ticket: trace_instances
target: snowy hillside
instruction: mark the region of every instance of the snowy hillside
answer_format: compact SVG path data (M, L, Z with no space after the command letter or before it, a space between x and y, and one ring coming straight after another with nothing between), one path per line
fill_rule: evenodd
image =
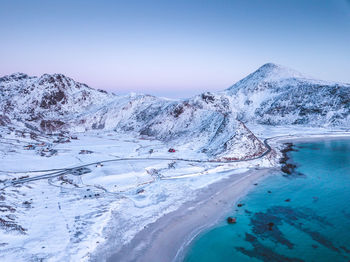
M203 153L207 153L210 157L215 156L222 158L239 159L251 158L260 154L266 150L265 145L254 136L245 125L236 119L236 114L231 111L228 99L207 93L185 100L177 101L158 98L147 95L140 95L118 96L105 92L92 89L60 74L50 75L44 75L40 77L30 77L24 74L14 74L0 79L0 87L2 98L0 105L3 113L1 118L4 125L10 121L24 125L28 128L47 133L51 133L60 131L83 132L94 129L106 131L112 130L155 138L166 142L171 146L186 144L190 148Z
M214 94L208 92L185 100L172 100L146 95L135 95L119 96L100 90L93 89L61 74L47 75L32 77L19 73L0 78L0 125L14 124L27 127L36 132L52 133L61 131L84 132L89 130L114 131L154 138L174 146L181 144L207 155L225 158L242 159L257 155L266 150L264 144L255 137L243 123L277 125L332 126L350 127L350 85L309 79L300 73L282 66L269 63L263 66L225 91Z
M243 121L274 125L297 124L315 126L350 126L350 85L341 83L323 81L310 79L295 71L282 66L269 63L264 65L256 71L235 84L223 93L231 98L231 103L234 111L239 112L239 118Z
M72 79L60 74L49 75L45 74L40 77L31 77L25 74L17 73L0 78L0 111L2 116L18 122L26 124L28 126L32 126L46 132L51 132L64 127L67 118L72 118L75 114L80 113L94 106L100 105L112 99L114 95L101 91L90 88L84 84L78 83Z
M104 106L95 111L83 115L78 118L79 125L73 128L74 131L82 131L98 128L108 130L114 130L124 132L131 132L148 137L153 137L174 146L181 144L185 144L189 147L208 154L223 157L239 159L256 156L267 150L262 142L257 139L241 122L236 120L236 114L232 113L230 109L228 100L207 93L193 98L181 101L175 101L157 98L152 96L142 95L119 98L112 103Z

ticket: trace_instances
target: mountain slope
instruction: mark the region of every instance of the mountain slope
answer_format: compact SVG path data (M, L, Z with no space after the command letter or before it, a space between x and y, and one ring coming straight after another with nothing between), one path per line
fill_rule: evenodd
M266 150L264 145L243 123L250 123L276 125L294 125L350 127L350 85L346 84L309 79L300 73L282 66L269 63L263 66L225 91L214 94L208 92L183 100L172 100L146 95L137 95L119 96L103 91L93 89L61 74L47 75L32 77L19 73L0 78L0 125L22 125L38 131L50 133L62 130L76 132L82 132L95 129L102 130L111 130L159 139L175 146L181 144L212 156L239 159L249 158L260 154Z
M130 96L117 99L110 104L100 108L96 111L81 115L78 119L79 125L72 125L74 131L81 131L97 128L110 130L112 129L119 132L132 132L144 136L152 137L167 142L173 146L187 144L187 146L206 153L211 156L216 156L240 159L258 155L266 150L265 145L250 132L249 129L236 119L236 114L230 112L229 101L219 96L215 96L208 93L189 99L177 101L163 99L145 95Z
M256 71L232 86L223 93L231 99L232 110L238 112L239 117L242 121L255 122L260 124L283 125L297 124L317 126L350 126L350 85L341 83L323 81L310 79L295 71L281 66L269 63L263 66Z
M76 82L72 79L60 74L50 75L46 74L39 77L31 77L25 74L18 73L0 78L0 93L1 97L0 104L0 109L3 115L10 119L31 125L43 131L51 132L64 126L67 118L72 118L73 115L81 113L91 107L103 104L107 101L113 99L114 95L101 91L90 88L87 85Z
M2 111L1 120L4 125L9 121L43 132L50 133L62 130L66 131L81 132L94 129L105 130L112 130L155 138L166 142L173 146L185 144L194 150L204 152L210 156L225 157L239 159L256 156L266 150L265 145L250 132L246 126L236 119L236 114L232 112L227 98L207 93L189 99L177 101L159 98L147 95L140 95L118 96L90 88L62 75L44 75L40 77L30 77L24 74L14 74L0 78L0 87L2 99L0 105Z

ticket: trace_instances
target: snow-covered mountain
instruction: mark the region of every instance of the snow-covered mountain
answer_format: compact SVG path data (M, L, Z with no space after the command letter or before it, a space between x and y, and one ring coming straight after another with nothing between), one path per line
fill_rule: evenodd
M283 125L297 124L317 126L350 126L350 85L348 84L316 80L304 76L300 73L279 65L269 63L264 65L256 71L238 82L228 89L222 94L231 97L232 110L238 112L239 118L245 122L255 122L260 124Z
M60 74L49 75L45 74L40 77L31 77L22 73L18 73L0 78L0 111L1 119L14 121L18 123L24 123L28 126L39 129L45 132L51 132L58 129L63 128L66 123L67 119L71 119L75 115L83 112L90 108L101 105L108 101L113 99L114 95L106 93L105 91L89 88L87 85L76 82L72 79Z
M147 95L136 95L123 97L119 97L110 103L94 111L90 111L80 115L76 118L79 125L72 124L71 130L80 132L91 129L102 129L119 131L124 132L132 132L144 136L152 137L169 143L173 145L184 144L208 154L223 157L239 159L246 158L251 158L260 154L266 150L265 145L251 133L249 129L240 121L238 121L235 113L231 112L228 100L220 96L216 101L216 97L209 94L203 94L193 98L179 101L163 99Z
M236 114L232 112L227 98L213 95L206 93L190 99L176 101L144 95L117 96L103 91L99 91L59 74L51 75L46 74L40 77L30 77L24 74L14 74L0 79L0 88L2 98L0 102L1 114L1 120L5 125L10 121L43 132L50 133L62 130L81 132L94 129L107 130L114 130L120 132L130 132L144 136L153 137L173 145L180 143L199 151L212 155L236 159L251 158L260 154L266 150L265 145L251 133L245 125L236 119Z
M128 132L138 135L152 137L173 144L180 143L210 155L238 159L254 157L267 149L243 123L251 123L277 125L296 124L320 126L350 126L350 85L310 79L295 71L282 66L269 63L264 65L256 71L224 91L214 94L208 92L185 100L172 100L146 95L135 95L119 96L100 90L93 89L61 74L50 75L46 74L40 77L33 77L19 73L0 78L0 125L17 124L41 132L51 133L62 130L80 132L95 129Z

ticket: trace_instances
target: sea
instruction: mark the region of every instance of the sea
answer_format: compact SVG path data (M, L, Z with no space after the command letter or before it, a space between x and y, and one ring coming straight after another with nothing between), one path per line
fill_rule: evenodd
M293 261L322 262L350 262L350 140L327 140L314 142L301 142L293 144L292 151L287 153L289 164L293 166L291 173L277 172L260 182L245 196L232 206L232 211L226 215L236 219L236 223L230 224L224 219L214 226L196 237L189 246L184 261L189 262L214 262L219 261L250 262L255 261L276 262Z

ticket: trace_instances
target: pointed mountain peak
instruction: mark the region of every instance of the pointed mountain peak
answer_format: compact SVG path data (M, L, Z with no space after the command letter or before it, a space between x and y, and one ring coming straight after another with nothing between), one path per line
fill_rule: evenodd
M79 88L84 87L90 89L92 89L86 85L76 81L73 79L64 75L65 74L43 74L38 80L38 82L40 86L50 87L60 88L58 89L76 88L81 89Z
M304 75L297 71L284 66L272 63L266 63L254 72L250 74L246 77L236 83L227 90L232 91L238 88L245 87L249 87L253 88L264 82L276 82L281 81L287 79L294 79L305 78Z
M251 76L255 76L262 79L263 80L276 80L290 78L304 78L304 75L297 71L284 66L272 63L266 63L257 70L247 77Z
M267 63L261 66L259 69L267 69L265 70L271 69L269 70L281 67L284 67L282 66L274 63L268 62L270 63Z
M66 80L71 80L70 78L65 76L66 75L60 74L43 74L40 78L40 80L45 81L52 82Z

